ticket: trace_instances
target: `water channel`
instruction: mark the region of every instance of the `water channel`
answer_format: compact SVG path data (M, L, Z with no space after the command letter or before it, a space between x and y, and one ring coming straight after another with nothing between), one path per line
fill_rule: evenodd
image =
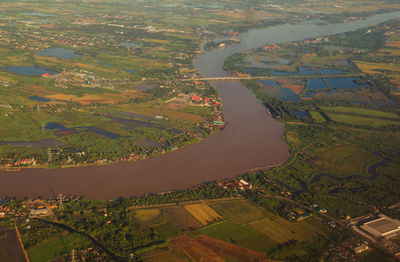
M283 124L275 120L268 114L264 107L250 91L238 82L215 82L214 85L222 99L225 118L228 124L224 130L206 139L200 143L181 149L175 152L136 162L122 162L110 165L73 168L46 169L27 169L17 172L0 171L0 196L15 196L21 198L25 196L48 196L59 193L81 195L91 199L108 199L123 196L137 196L152 192L161 192L189 188L194 185L208 181L235 177L255 167L285 162L289 156L287 144L282 140L283 130ZM400 18L400 12L376 15L365 20L333 25L319 25L307 23L291 25L283 25L262 29L254 29L239 36L241 43L234 44L224 49L215 49L203 54L199 55L195 61L195 65L204 77L226 76L228 74L222 69L223 61L230 55L267 44L286 42L350 31L376 24L395 18Z

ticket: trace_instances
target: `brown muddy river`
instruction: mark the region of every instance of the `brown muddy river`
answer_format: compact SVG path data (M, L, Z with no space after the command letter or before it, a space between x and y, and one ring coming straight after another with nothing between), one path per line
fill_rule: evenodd
M186 189L196 184L208 181L234 177L244 173L250 169L268 164L284 163L289 156L287 144L282 141L283 125L269 116L264 107L250 91L238 82L215 82L214 84L222 100L225 119L229 124L224 130L206 139L200 143L181 149L179 151L136 162L122 162L111 165L47 170L39 169L26 169L19 172L0 172L0 196L15 196L21 198L25 196L48 196L60 193L65 194L82 195L90 199L109 199L121 196L137 196L152 192L160 192L178 189ZM203 76L223 76L227 74L222 69L223 62L229 55L258 47L266 44L293 41L319 36L339 33L354 30L391 19L400 17L400 12L377 15L365 20L342 24L330 25L319 25L308 23L293 25L285 25L262 29L252 30L239 36L242 42L223 49L216 49L199 56L194 63Z

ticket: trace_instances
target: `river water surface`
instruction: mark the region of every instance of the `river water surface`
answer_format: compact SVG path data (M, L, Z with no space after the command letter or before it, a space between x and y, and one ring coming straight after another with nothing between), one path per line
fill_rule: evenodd
M208 181L235 177L255 167L285 162L289 156L288 147L282 139L283 131L283 125L268 115L264 107L250 91L238 82L213 82L222 100L225 120L229 123L224 130L206 139L200 143L181 149L175 152L135 162L124 162L103 166L97 166L46 170L40 169L25 169L19 172L0 172L0 196L15 196L21 198L25 196L49 196L57 193L80 195L93 199L107 199L123 196L137 196L152 192L160 192L172 190L189 188L196 184ZM314 37L335 34L354 30L400 17L400 12L377 15L365 20L333 25L319 25L307 23L302 24L277 26L264 29L256 29L240 35L241 43L234 44L224 49L215 49L203 54L199 55L195 61L195 65L204 77L224 76L228 74L222 69L223 61L230 55L267 44L294 41Z

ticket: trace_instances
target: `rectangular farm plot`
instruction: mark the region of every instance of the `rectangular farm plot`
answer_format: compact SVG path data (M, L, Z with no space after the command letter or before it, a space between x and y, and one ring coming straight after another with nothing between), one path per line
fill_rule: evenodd
M276 216L266 218L256 221L250 223L251 226L269 238L279 243L284 243L290 240L296 240L303 241L310 240L318 231L317 227L305 221L297 222L291 222Z
M182 233L182 230L176 225L170 221L166 221L156 225L152 225L151 227L154 231L158 233L158 235L162 238L169 238L174 237Z
M326 122L326 120L319 112L315 111L311 111L310 113L313 120L318 123L322 123Z
M213 261L217 262L232 261L267 261L266 256L264 253L253 250L230 243L206 236L202 235L193 238L186 236L182 236L177 238L170 241L170 246L180 250L186 254L194 261ZM230 257L233 260L225 260Z
M162 211L162 216L167 218L172 223L182 230L190 230L199 228L203 225L198 221L184 208L180 206L176 206L178 207L173 207L163 208Z
M171 249L167 247L168 248L160 248L154 249L145 253L141 255L141 259L145 262L189 262L190 260L186 255L178 253Z
M14 229L10 229L3 227L0 226L0 261L9 261L13 262L22 261L26 261L24 253L21 245L20 245L16 231Z
M152 208L154 209L139 209L134 211L134 217L139 220L143 222L149 222L154 220L159 217L160 213L160 209Z
M238 245L262 252L266 252L277 246L277 243L247 224L239 225L235 224L228 220L202 228L199 231L200 234L205 235L222 240L226 242Z
M242 224L247 223L251 221L257 220L265 217L265 212L262 208L255 205L246 200L240 200L236 201L229 201L210 204L211 207L224 217L228 219L237 224Z
M321 106L322 110L335 113L344 113L363 116L368 117L384 118L389 119L400 119L400 115L395 113L382 111L375 110L363 108L355 107L348 107L339 106L335 107L322 107Z
M217 220L222 219L222 216L220 215L206 204L194 204L190 205L185 205L184 208L195 218L203 225L205 225L213 221Z
M365 117L349 115L345 114L327 113L328 118L336 122L353 125L362 126L367 126L376 128L379 127L393 125L400 125L400 121L382 119L370 117Z

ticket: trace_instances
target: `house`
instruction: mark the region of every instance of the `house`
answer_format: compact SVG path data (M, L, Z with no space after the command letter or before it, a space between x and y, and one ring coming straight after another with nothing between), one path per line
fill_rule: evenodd
M192 103L193 102L198 102L196 103L201 102L202 98L197 96L191 96Z
M246 181L242 179L239 180L239 181L242 185L247 186L250 184Z
M272 45L263 46L262 49L266 50L271 49L276 49L280 47L276 44L270 44Z
M354 252L357 254L359 254L368 250L369 248L369 247L366 243L362 243L362 244L353 248Z
M323 214L327 213L327 209L326 208L322 208L318 210L320 211L319 212Z

